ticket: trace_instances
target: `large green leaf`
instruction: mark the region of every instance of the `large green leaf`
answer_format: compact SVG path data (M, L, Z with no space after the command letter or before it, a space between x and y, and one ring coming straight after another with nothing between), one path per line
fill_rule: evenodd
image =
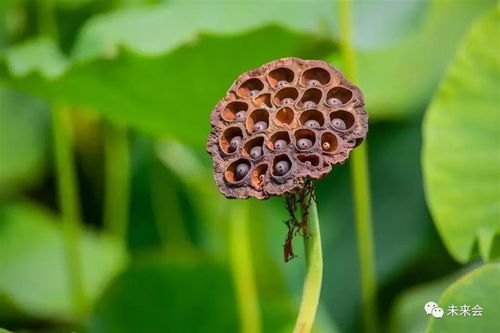
M361 49L357 52L359 64L359 85L363 90L370 115L377 118L392 119L422 110L430 100L440 78L455 50L463 34L474 19L488 8L495 2L491 0L479 0L475 1L429 1L426 16L423 20L421 27L408 34L399 42L393 45L371 49ZM384 19L388 16L381 14ZM356 27L360 22L355 21Z
M484 259L490 259L493 243L500 241L498 234L500 230L500 114L500 97L498 90L500 83L500 45L497 33L500 26L499 8L495 8L474 25L460 47L435 98L427 112L423 128L424 136L423 162L427 200L437 228L450 253L460 262L466 262L470 257L477 239L480 252Z
M0 195L5 195L37 182L43 173L46 162L47 150L48 111L46 104L35 98L6 89L0 88Z
M91 107L112 119L129 124L151 134L178 138L202 147L202 136L190 134L208 130L207 114L238 74L273 59L285 56L296 56L322 58L331 52L331 47L318 39L324 37L331 41L336 33L337 17L336 6L328 2L295 1L284 6L281 2L252 3L232 2L198 2L180 1L154 7L121 11L100 16L90 21L81 33L69 63L46 41L36 40L14 48L7 53L4 72L0 78L4 83L40 96L51 101ZM416 24L425 7L421 0L388 5L360 2L355 5L356 33L355 43L360 47L360 85L364 89L373 118L403 114L425 104L443 67L464 27L489 0L458 4L434 4L421 30ZM403 36L410 36L397 45L383 50L379 48L395 40L401 40ZM402 80L411 84L412 89L403 88ZM383 21L375 20L381 12L386 14ZM426 50L425 56L419 55L420 50Z
M234 79L241 73L271 60L286 56L295 56L321 58L330 53L337 20L336 6L329 2L294 1L285 5L280 1L249 3L227 1L211 2L175 1L164 5L114 12L91 19L81 33L68 62L48 40L34 40L10 49L4 59L4 71L0 78L4 83L29 92L54 102L91 107L111 119L123 122L150 134L177 138L202 148L208 128L208 115L210 110L223 95ZM379 45L392 41L396 35L400 37L414 26L408 18L415 12L422 12L422 1L416 0L409 3L392 5L390 19L375 23L378 29L373 29L373 21L367 19L382 11L387 11L387 6L365 5L361 2L357 11L360 31L371 31L370 38L357 39L363 46L377 41Z
M134 127L155 135L178 138L186 142L202 147L209 129L208 115L210 110L223 95L234 79L242 72L277 58L291 55L320 57L331 50L331 46L318 39L320 22L332 22L332 12L329 3L311 7L307 2L299 2L284 6L279 3L262 4L178 2L170 4L142 9L121 11L96 18L84 28L68 63L47 40L30 41L9 50L4 59L4 69L0 79L6 84L36 94L53 102L91 107L109 118L129 124Z
M499 302L500 298L500 264L499 262L484 265L465 275L450 286L442 295L437 303L445 311L443 318L431 318L427 330L428 333L443 333L447 332L454 333L483 332L500 332L500 322L499 318L500 314ZM465 305L470 307L469 315L455 316L448 315L450 306L457 306L460 315L460 307ZM476 316L480 313L474 313L473 308L477 305L482 309L481 316Z
M15 309L34 318L57 320L67 320L74 316L68 281L65 257L64 242L61 225L56 224L56 218L48 212L32 203L13 203L5 205L1 211L0 220L0 297L6 298ZM118 272L123 268L126 258L124 250L109 238L87 231L82 239L81 246L84 287L86 293L91 300L95 300ZM6 319L11 309L0 308L0 318Z

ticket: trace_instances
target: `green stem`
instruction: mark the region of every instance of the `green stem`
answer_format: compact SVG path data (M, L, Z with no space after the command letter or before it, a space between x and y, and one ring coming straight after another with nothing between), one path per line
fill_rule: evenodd
M129 207L129 180L130 168L128 138L126 128L115 125L107 124L105 132L105 175L105 189L104 224L109 233L123 244L126 245Z
M352 151L350 163L353 187L353 195L355 211L358 253L359 259L361 280L362 298L362 311L363 315L364 331L369 332L377 331L376 302L376 284L374 258L374 252L370 190L368 166L368 155L366 142ZM357 70L355 50L352 42L351 21L352 13L350 0L339 1L341 48L344 67L344 72L349 80L357 81Z
M319 221L316 204L313 199L309 208L308 226L311 236L304 240L304 246L307 265L306 277L304 283L302 299L298 316L293 333L303 333L310 332L313 326L319 301L322 282L323 263L322 256L322 248Z
M373 332L377 330L376 306L376 294L377 296L374 257L374 250L372 224L371 216L370 193L366 144L362 144L352 153L351 162L351 170L355 208L358 254L359 258L361 282L362 294L362 307L365 332Z
M66 263L71 297L76 315L83 315L87 311L88 301L85 292L82 272L81 239L83 233L81 222L80 204L74 158L72 148L72 128L69 108L56 105L52 105L52 115L53 147L57 177L58 200L62 218ZM37 9L39 34L48 36L57 41L58 37L54 0L38 0Z
M230 221L230 243L232 266L236 290L239 312L241 323L241 332L246 333L256 333L261 332L261 322L258 297L254 270L251 253L249 229L249 210L247 202L233 202Z
M55 161L57 173L58 197L62 217L65 249L69 280L73 302L77 314L82 314L86 312L87 302L83 284L81 260L80 245L81 234L79 198L75 169L75 165L72 147L72 132L70 114L68 109L57 107L53 107L52 120L53 138Z

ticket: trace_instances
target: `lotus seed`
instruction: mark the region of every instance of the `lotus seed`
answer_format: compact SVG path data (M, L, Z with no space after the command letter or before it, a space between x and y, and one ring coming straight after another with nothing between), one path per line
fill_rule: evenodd
M327 100L327 104L331 106L337 106L342 104L342 102L337 98L330 98Z
M264 121L258 121L254 126L254 131L259 132L257 131L262 131L266 130L268 126L266 122Z
M262 156L262 153L263 151L261 146L254 146L250 151L249 155L254 159L256 159Z
M287 85L288 83L289 82L285 80L281 80L277 82L276 85L277 88L281 88Z
M304 125L307 127L315 128L316 127L320 127L320 123L317 121L312 119L307 121L306 121Z
M241 163L237 165L236 170L236 174L237 180L240 180L244 178L248 172L249 170L249 165L246 163Z
M259 90L251 90L249 94L251 98L252 97L257 95L261 92Z
M282 100L282 104L292 104L294 100L291 98L285 98Z
M345 121L339 118L334 118L331 122L332 126L337 129L340 130L346 130L346 125Z
M331 147L329 142L326 142L326 141L322 143L322 146L323 150L328 151L329 151Z
M290 162L288 161L281 161L275 164L275 171L277 175L281 176L287 173L290 169Z
M308 85L313 86L319 86L322 84L317 80L316 80L312 79L314 80L310 80L306 83L308 83Z
M303 107L306 108L312 108L316 106L316 103L313 101L307 101L303 103Z
M236 150L240 144L242 139L241 136L234 136L230 141L230 147L232 151Z
M239 121L241 121L245 119L246 117L246 111L238 111L235 115L235 119Z
M277 149L283 149L287 146L287 142L286 141L282 139L278 139L274 144L274 148Z
M302 138L298 140L297 143L298 148L303 150L311 148L313 144L311 140L306 138Z

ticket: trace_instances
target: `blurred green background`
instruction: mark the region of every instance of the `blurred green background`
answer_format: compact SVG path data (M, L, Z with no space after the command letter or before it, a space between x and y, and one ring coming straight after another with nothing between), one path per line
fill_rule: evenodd
M250 255L262 332L291 332L298 312L305 266L300 239L294 240L299 257L285 265L282 253L287 217L283 198L239 202L225 199L217 190L211 174L211 160L203 149L209 132L209 113L239 74L277 58L289 56L326 60L342 70L338 1L255 1L65 0L1 0L0 5L0 327L17 332L242 332L244 301L236 287L246 284L237 268ZM353 35L357 64L357 84L364 92L371 123L367 140L374 228L378 326L370 329L382 332L500 332L500 89L500 19L497 1L437 1L353 1ZM315 332L363 332L358 261L349 161L316 183L324 256L324 279ZM484 317L429 319L422 307L431 299L444 308L452 304L482 305ZM244 218L249 219L248 230L238 228Z

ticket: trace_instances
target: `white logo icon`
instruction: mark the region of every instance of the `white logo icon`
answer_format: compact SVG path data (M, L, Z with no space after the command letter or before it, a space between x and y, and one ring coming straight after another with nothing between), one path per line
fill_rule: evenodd
M435 307L432 311L432 316L435 318L442 318L444 313L443 309L439 307Z
M438 307L437 303L433 302L434 301L430 301L425 304L424 309L427 315L428 313L428 315L432 314L432 311L433 309Z
M444 311L443 309L439 307L437 303L432 301L429 301L424 305L424 309L426 313L426 314L431 315L435 318L442 318L444 313Z

